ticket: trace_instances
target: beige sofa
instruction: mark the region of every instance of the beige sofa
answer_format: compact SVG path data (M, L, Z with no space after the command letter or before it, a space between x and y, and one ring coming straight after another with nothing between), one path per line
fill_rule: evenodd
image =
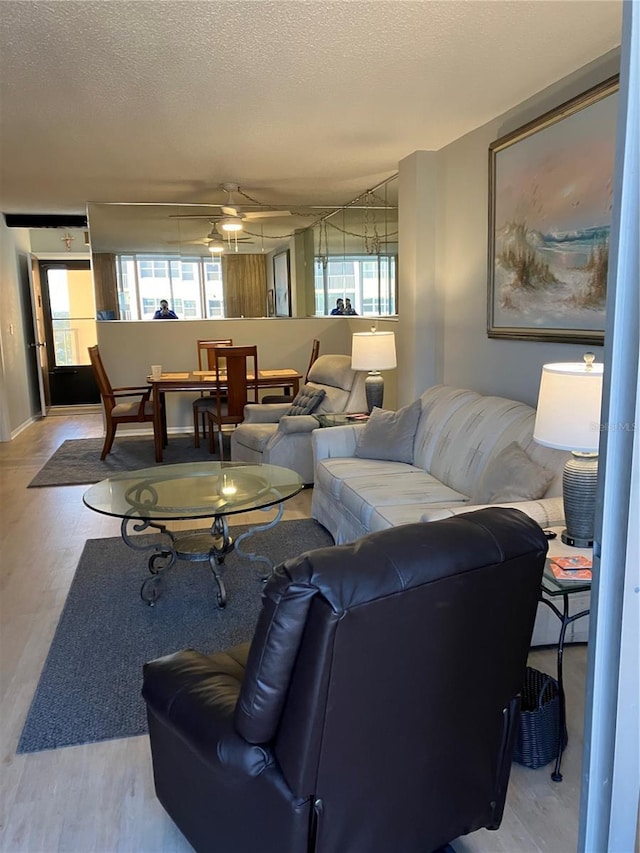
M484 474L500 465L501 453L515 441L532 461L553 473L551 481L542 496L534 500L510 500L493 504L519 508L545 528L563 524L562 469L568 454L542 447L532 440L535 410L524 403L493 396L483 396L473 391L440 385L429 389L421 396L421 411L413 440L413 463L359 457L355 453L359 435L366 427L360 424L317 430L313 434L315 477L311 515L332 534L337 544L353 541L370 532L417 521L431 521L478 509L487 504L474 503L473 498L482 487ZM552 643L558 639L559 623L546 607L541 606L534 636L534 644ZM586 639L587 620L581 620L572 626L567 640Z
M243 423L234 430L231 439L231 460L279 465L298 471L305 484L313 483L314 466L311 439L312 431L318 429L319 424L313 414L288 416L289 404L250 404L245 406ZM351 370L351 356L337 354L320 355L309 369L306 385L325 390L325 395L316 410L316 414L367 411L364 385L366 373Z

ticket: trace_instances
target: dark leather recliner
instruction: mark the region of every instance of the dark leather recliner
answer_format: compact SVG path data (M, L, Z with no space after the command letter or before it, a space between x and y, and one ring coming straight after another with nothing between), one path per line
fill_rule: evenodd
M143 694L147 703L156 792L164 807L196 850L235 853L427 853L461 835L500 825L507 789L523 679L547 545L539 526L518 510L491 508L433 523L411 524L369 535L352 544L311 551L280 566L265 586L263 606L252 643L208 656L189 650L145 664Z

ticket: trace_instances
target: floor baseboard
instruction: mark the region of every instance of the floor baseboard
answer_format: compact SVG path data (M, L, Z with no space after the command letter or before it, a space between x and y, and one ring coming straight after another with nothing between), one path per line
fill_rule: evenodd
M46 416L50 417L63 416L90 415L99 414L102 412L102 404L77 404L79 405L61 406L51 406L47 408Z

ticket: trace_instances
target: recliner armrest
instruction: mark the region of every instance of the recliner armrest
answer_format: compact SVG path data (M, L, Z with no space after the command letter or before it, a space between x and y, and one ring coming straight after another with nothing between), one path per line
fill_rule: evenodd
M316 418L312 415L291 415L280 418L278 431L285 434L300 433L309 433L319 428L319 424Z
M269 749L257 744L250 744L239 735L235 727L234 714L244 675L249 643L212 655L205 655L192 650L186 650L146 663L143 668L144 676L142 694L151 712L175 732L205 761L212 766L225 765L250 776L257 776L275 761Z
M291 407L291 403L271 404L259 404L253 403L247 404L244 408L244 423L277 423L286 413Z

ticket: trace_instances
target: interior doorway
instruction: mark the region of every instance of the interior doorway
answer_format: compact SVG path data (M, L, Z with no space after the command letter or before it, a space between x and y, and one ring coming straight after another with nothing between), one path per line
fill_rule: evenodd
M48 366L47 386L50 406L63 406L99 403L100 397L89 361L88 347L97 343L93 281L88 261L43 261L39 262L40 282Z

